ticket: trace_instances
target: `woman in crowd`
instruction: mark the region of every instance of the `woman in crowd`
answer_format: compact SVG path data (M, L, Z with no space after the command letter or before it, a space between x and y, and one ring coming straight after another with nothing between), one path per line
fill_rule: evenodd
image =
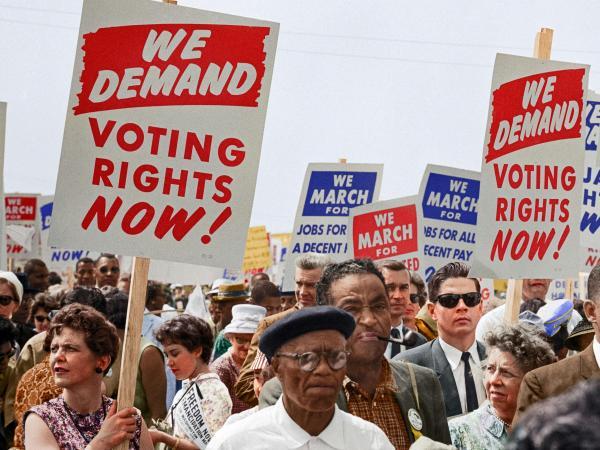
M252 304L242 304L233 306L232 313L233 317L231 322L225 327L224 332L225 338L230 341L232 345L227 352L215 360L210 366L211 371L215 372L228 389L232 402L232 414L236 414L250 408L250 406L236 397L235 392L235 385L239 376L240 370L247 356L251 341L260 321L265 317L266 312L266 308ZM271 283L269 282L257 282L260 283Z
M102 377L110 368L117 355L119 343L115 327L93 308L79 304L71 304L58 312L47 332L47 339L50 343L50 363L56 384L64 389L62 395L41 405L33 407L25 413L25 448L38 450L47 449L86 449L90 450L109 449L130 440L129 449L152 450L151 439L141 417L135 408L125 408L117 412L115 402L102 394Z
M459 449L472 450L484 449L488 450L503 449L508 439L511 424L516 411L519 389L524 375L531 370L554 362L556 358L550 346L533 327L522 324L511 326L501 325L485 336L488 353L487 363L484 369L484 384L488 400L477 409L468 414L448 421L453 445Z
M414 331L419 331L416 324L416 316L420 309L427 301L427 294L425 284L423 280L418 273L410 270L410 301L407 303L403 317L403 325L404 325Z
M30 308L29 321L33 326L36 332L39 333L47 330L50 323L50 312L58 309L58 305L48 294L40 293L35 296Z
M174 436L159 430L151 429L150 433L154 444L161 442L174 449L183 450L195 450L200 447L194 443L194 439L200 439L201 430L189 430L189 422L182 401L194 403L199 398L199 404L194 405L194 411L200 411L210 437L220 429L231 413L232 403L227 388L220 380L218 375L210 372L208 366L213 345L213 335L208 323L197 317L185 314L170 320L161 325L156 334L157 339L161 344L167 357L167 364L178 380L184 380L182 388L176 395L165 420L173 426Z

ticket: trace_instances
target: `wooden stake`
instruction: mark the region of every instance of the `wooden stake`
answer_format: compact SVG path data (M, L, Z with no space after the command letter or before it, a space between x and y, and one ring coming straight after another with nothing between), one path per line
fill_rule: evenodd
M573 300L574 292L574 279L570 278L566 280L565 290L565 294L564 298L567 299Z
M579 272L579 299L582 300L586 300L587 298L587 291L585 283L585 281L587 273L583 272Z
M125 333L122 351L122 359L119 378L119 385L117 402L119 410L133 406L134 402L136 382L138 367L142 325L144 314L150 259L142 257L134 257L132 273ZM128 450L129 446L129 440L116 447L119 450Z
M505 309L504 322L508 324L513 324L518 322L518 318L522 293L523 283L522 279L517 280L513 279L508 280L506 303ZM548 28L542 28L536 35L534 49L534 57L541 59L550 60L553 34L553 30Z

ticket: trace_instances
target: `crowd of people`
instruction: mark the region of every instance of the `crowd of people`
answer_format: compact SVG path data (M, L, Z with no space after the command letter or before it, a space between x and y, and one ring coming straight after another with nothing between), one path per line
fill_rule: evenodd
M109 449L128 442L131 449L169 448L182 450L193 449L513 449L596 448L600 427L580 425L600 422L600 406L595 395L600 368L600 265L589 273L586 300L546 300L551 279L524 279L518 322L504 323L504 305L498 300L483 302L479 280L469 276L469 266L453 261L433 273L428 284L398 261L349 260L333 264L326 255L304 254L295 259L295 292L282 292L264 273L254 274L247 284L218 278L204 291L198 286L189 297L181 285L148 282L139 355L123 355L130 277L120 270L118 257L103 253L95 260L83 257L75 266L72 288L51 276L43 260L29 260L20 273L0 272L0 449ZM120 409L116 402L121 361L127 357L138 366L134 406Z

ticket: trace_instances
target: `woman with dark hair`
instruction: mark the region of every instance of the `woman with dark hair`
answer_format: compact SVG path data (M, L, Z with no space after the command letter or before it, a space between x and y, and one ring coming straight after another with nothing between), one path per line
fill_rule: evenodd
M48 294L40 293L34 297L34 300L30 307L29 318L29 323L33 324L35 331L39 333L47 330L50 323L50 315L51 311L58 309L58 305Z
M152 442L141 417L135 408L125 408L117 412L116 402L102 394L102 377L110 368L116 357L119 343L115 327L93 308L78 304L72 304L63 308L55 317L47 333L47 340L50 344L50 363L56 384L64 389L62 395L41 405L32 408L24 414L26 449L85 449L89 450L110 449L126 441L130 441L129 449L152 449Z
M183 450L194 450L204 447L217 430L221 428L231 413L232 403L227 387L221 382L218 375L210 371L208 366L213 345L213 335L208 323L197 317L185 314L168 321L161 325L156 334L157 339L162 345L167 358L167 364L178 380L184 380L182 388L176 395L165 420L173 427L174 436L162 431L151 429L150 433L155 444L161 442L174 449Z

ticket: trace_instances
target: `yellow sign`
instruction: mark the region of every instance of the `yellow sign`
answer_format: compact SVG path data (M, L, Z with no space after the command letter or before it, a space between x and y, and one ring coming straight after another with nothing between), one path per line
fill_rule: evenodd
M269 237L265 226L257 226L248 228L247 239L242 269L244 273L252 272L254 270L261 269L265 269L271 266L272 262L269 241Z

